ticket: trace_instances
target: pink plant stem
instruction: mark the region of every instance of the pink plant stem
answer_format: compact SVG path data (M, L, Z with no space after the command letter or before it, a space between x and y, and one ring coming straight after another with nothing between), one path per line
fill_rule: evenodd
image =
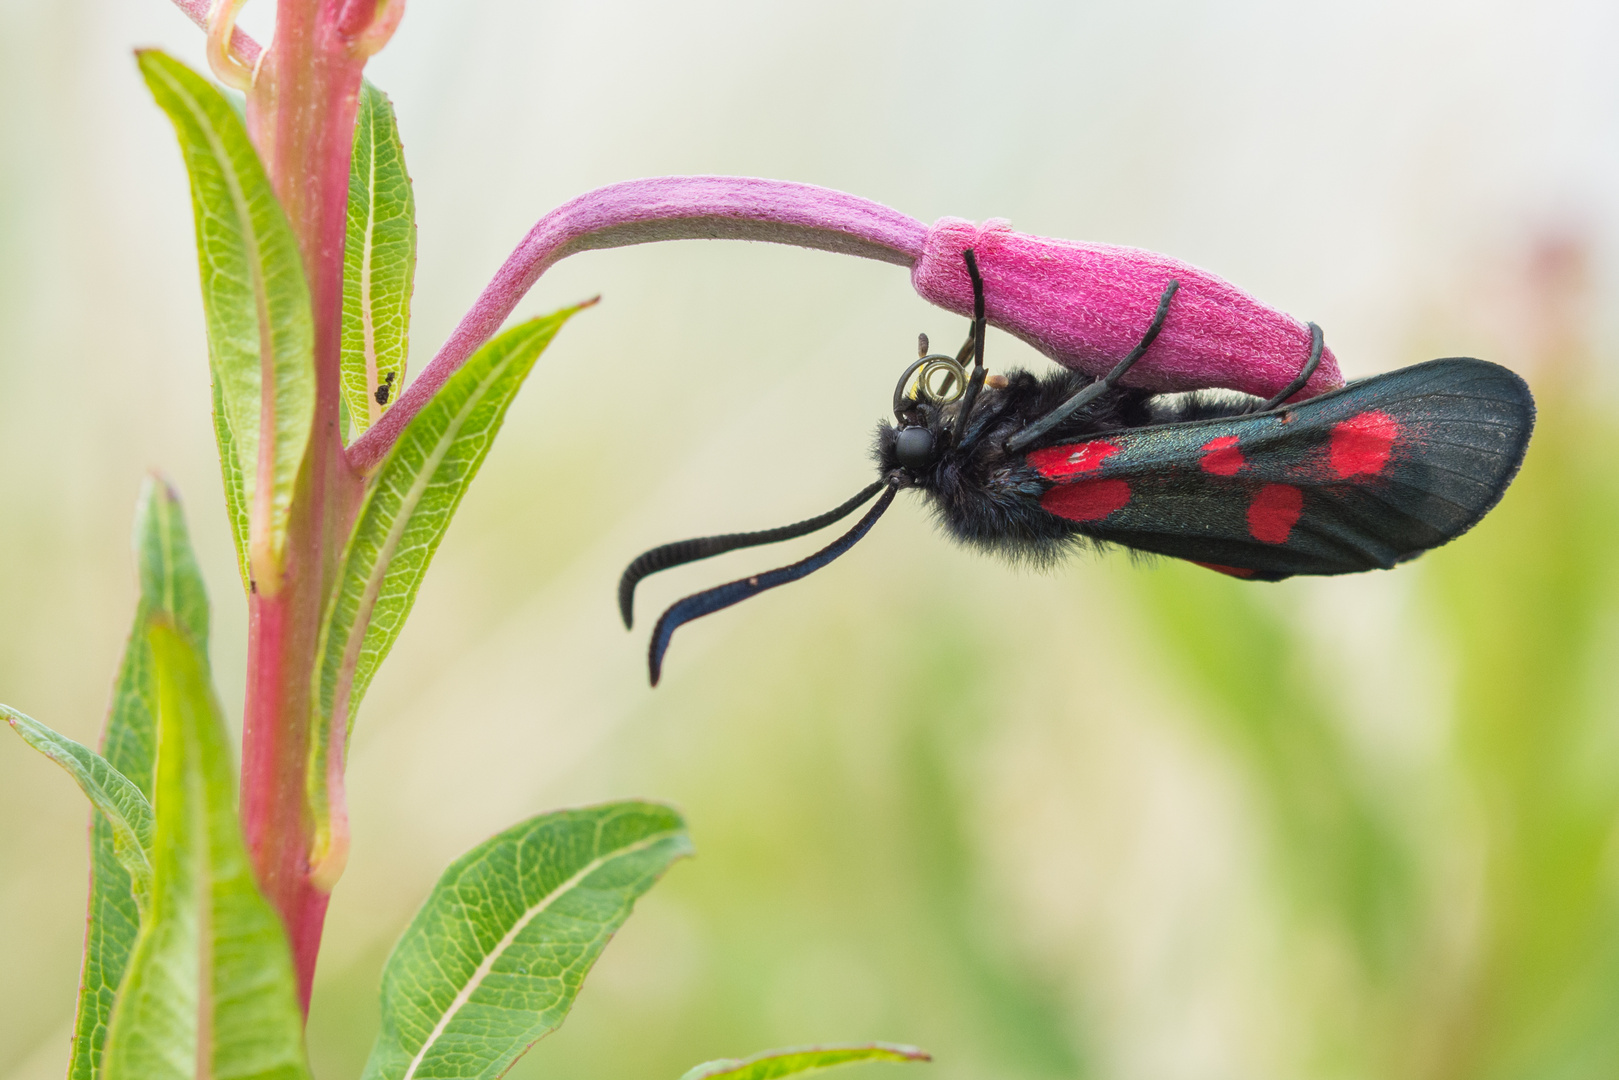
M241 780L241 809L245 839L254 862L261 891L282 914L299 978L300 1001L306 1012L329 894L316 890L308 881L306 848L291 842L309 831L302 771L307 762L307 738L298 725L286 723L283 717L296 712L300 698L287 699L287 693L298 693L297 680L288 678L288 658L300 650L290 647L289 637L298 630L287 592L274 599L252 596L249 611L249 655Z
M263 50L260 44L238 27L232 29L230 44L231 50L250 67L256 63ZM208 0L174 0L175 4L198 26L206 29L211 6Z
M257 584L249 600L249 664L244 721L241 805L244 833L262 891L281 913L292 945L302 1004L307 1009L328 895L309 879L314 830L306 789L318 628L343 542L363 494L360 478L347 467L339 434L340 329L347 194L356 102L363 65L338 21L344 17L339 0L279 0L275 38L249 93L249 127L300 245L312 302L316 391L314 424L293 499L282 579L276 589Z
M364 473L380 462L408 422L479 346L492 336L543 272L566 256L584 251L679 239L738 239L783 243L869 258L909 267L921 254L927 228L923 223L880 204L835 190L805 184L752 178L699 176L643 179L596 189L554 210L538 222L493 278L441 349L382 418L348 449L350 466Z

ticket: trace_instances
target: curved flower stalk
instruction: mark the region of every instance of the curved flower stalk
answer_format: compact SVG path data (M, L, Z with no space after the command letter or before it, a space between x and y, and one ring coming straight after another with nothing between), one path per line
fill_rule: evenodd
M676 176L627 181L588 192L542 217L497 273L438 353L384 418L349 449L350 463L363 472L376 466L405 425L479 345L488 340L544 271L564 257L583 251L678 239L739 239L789 244L874 259L911 268L913 285L923 298L962 315L972 314L972 295L961 252L974 246L984 276L989 321L1032 345L1057 362L1100 377L1138 341L1169 278L1179 279L1182 289L1155 346L1124 381L1163 392L1217 386L1268 398L1292 381L1310 353L1310 334L1304 323L1261 303L1221 278L1178 260L1139 249L1045 238L1016 232L1002 219L979 225L947 217L930 226L879 203L819 186L746 177ZM1303 394L1318 394L1343 383L1334 357L1328 349Z
M249 35L234 25L235 12L244 0L233 3L229 0L221 0L217 5L206 0L174 0L175 5L200 27L211 32L215 21L216 7L230 6L228 50L233 58L251 68L256 65L263 52L263 47Z

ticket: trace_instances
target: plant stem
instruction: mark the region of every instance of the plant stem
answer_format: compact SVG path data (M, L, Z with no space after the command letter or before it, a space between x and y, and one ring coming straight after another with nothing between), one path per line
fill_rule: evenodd
M548 213L539 221L503 265L442 348L380 420L347 450L354 469L367 472L382 460L405 425L481 344L491 337L543 272L566 256L583 251L678 239L739 239L783 243L875 259L909 267L920 257L927 228L923 223L879 203L831 189L800 183L731 176L671 176L625 182L593 190Z
M250 66L256 61L262 51L262 46L238 27L231 32L230 47L234 54ZM211 0L174 0L175 4L200 27L206 29L212 5Z
M338 426L340 327L346 206L354 117L363 61L354 56L338 26L341 4L332 0L279 0L275 37L249 97L249 127L300 245L311 296L315 335L316 402L314 424L295 492L280 588L250 595L248 675L244 721L241 804L244 832L262 891L283 916L291 942L303 1006L306 1011L328 896L309 881L309 857L313 831L306 794L316 644L321 616L346 533L363 493L358 475L347 467Z

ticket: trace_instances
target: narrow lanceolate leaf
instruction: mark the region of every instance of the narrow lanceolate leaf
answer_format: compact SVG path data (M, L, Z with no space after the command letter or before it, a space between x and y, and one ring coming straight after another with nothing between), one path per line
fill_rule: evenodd
M208 631L207 600L190 548L179 497L163 482L150 478L143 491L137 513L134 547L141 590L134 626L117 675L99 755L25 720L20 714L8 713L19 733L66 767L97 806L91 822L91 880L81 981L68 1080L93 1080L98 1077L109 1017L148 903L153 822L151 806L156 748L156 681L144 627L154 611L175 622L191 641L205 642Z
M210 621L209 603L203 579L191 546L182 503L176 490L161 478L153 476L146 479L137 508L133 542L141 599L151 612L167 617L199 650L206 660Z
M404 384L408 342L409 313L416 253L413 194L393 109L387 96L367 81L360 89L351 164L346 236L341 364L343 396L356 432L364 432L389 407Z
M221 713L211 685L207 661L188 636L166 617L153 615L147 636L156 675L159 729L152 901L113 1012L101 1075L107 1080L308 1080L292 959L279 917L257 892L238 823L232 763Z
M520 324L487 343L454 374L402 432L393 450L380 466L342 556L336 593L328 611L318 647L320 667L308 784L316 825L314 880L329 888L335 883L346 855L347 834L341 802L343 755L354 714L376 670L397 637L431 559L465 493L487 453L510 404L532 365L578 306Z
M151 866L148 855L152 843L153 821L152 808L138 787L110 765L101 755L6 706L0 706L0 714L27 743L60 765L79 786L110 827L114 855L131 879L134 898L138 907L144 911L151 887Z
M671 809L653 804L629 802L542 815L499 834L461 857L446 872L391 954L383 973L381 1030L364 1073L365 1080L481 1079L499 1078L528 1047L561 1024L594 961L640 897L674 860L693 851L681 817Z
M176 129L190 179L212 371L229 439L220 439L229 498L233 455L251 525L247 557L253 581L262 593L277 592L293 488L310 434L314 403L313 334L309 295L296 240L238 114L214 85L161 52L145 49L137 55L147 84Z
M932 1056L916 1047L895 1044L871 1043L858 1045L839 1045L797 1048L768 1051L746 1059L723 1059L701 1064L688 1071L680 1080L708 1080L713 1077L728 1080L771 1080L846 1064L870 1061L930 1061Z

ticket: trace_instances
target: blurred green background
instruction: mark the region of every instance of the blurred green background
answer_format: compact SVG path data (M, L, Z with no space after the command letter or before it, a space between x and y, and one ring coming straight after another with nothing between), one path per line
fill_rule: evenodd
M601 292L605 303L571 323L525 388L358 720L350 776L355 853L332 906L309 1034L318 1076L356 1076L375 1028L377 972L402 925L450 858L525 814L631 794L671 800L688 813L701 856L672 870L610 947L567 1024L512 1075L671 1079L699 1060L818 1040L903 1039L935 1051L928 1078L1619 1077L1619 423L1614 420L1619 180L1619 9L1598 1L1138 4L413 2L402 29L370 74L398 103L421 223L413 366L420 367L533 219L582 190L639 175L723 171L813 181L884 201L918 218L1007 216L1025 232L1153 247L1210 268L1276 306L1319 322L1352 377L1444 354L1484 355L1526 375L1543 410L1526 469L1497 512L1463 540L1395 573L1252 587L1185 565L1082 556L1049 576L1016 571L945 544L912 500L831 571L683 630L656 694L644 687L645 625L673 597L814 548L736 554L648 581L639 631L625 635L612 605L616 573L641 549L682 536L771 526L824 510L869 480L869 434L920 329L953 343L964 323L922 303L897 268L767 245L688 243L582 255L545 277L522 309L534 313ZM213 455L189 203L173 136L140 87L129 49L157 43L200 65L202 37L162 0L0 1L0 700L93 742L134 598L126 535L143 470L166 469L184 491L216 606L214 650L223 697L239 713L245 630ZM82 926L86 809L68 781L16 741L0 742L0 1077L56 1077L64 1067ZM993 334L992 365L1044 363L1022 344Z

